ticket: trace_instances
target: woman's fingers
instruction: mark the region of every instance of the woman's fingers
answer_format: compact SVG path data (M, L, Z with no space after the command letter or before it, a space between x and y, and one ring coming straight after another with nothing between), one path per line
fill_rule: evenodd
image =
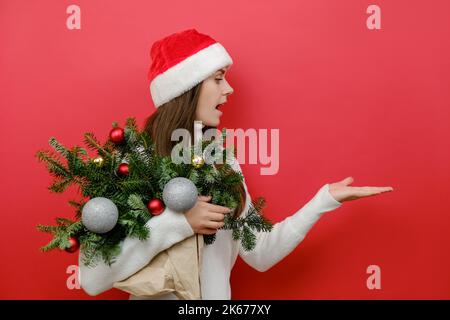
M224 220L225 216L225 214L221 213L213 212L209 212L208 216L211 221L216 221L220 222Z
M206 202L207 206L206 206L208 210L209 210L212 212L226 214L231 212L232 211L230 208L213 204L209 203L210 199L211 201L211 196L205 196L201 195L197 197L199 201Z
M227 207L217 205L208 203L206 203L208 210L209 210L213 212L226 214L231 212L231 209Z
M353 177L349 176L351 177L347 177L341 181L337 182L340 183L341 183L347 186L351 184L352 182L353 184Z
M209 221L205 223L205 228L210 229L218 229L224 226L224 222L210 221Z
M393 188L390 186L384 187L362 186L364 187L350 186L354 179L350 176L340 181L329 185L329 191L336 201L342 202L347 201L355 200L360 198L372 196L387 192L393 191Z
M207 202L211 200L211 196L206 196L200 195L199 197L198 195L198 200L201 201Z
M370 196L378 194L385 192L389 192L394 190L393 189L392 187L372 187L366 186L368 187L354 187L355 189L356 196L364 197L365 196Z

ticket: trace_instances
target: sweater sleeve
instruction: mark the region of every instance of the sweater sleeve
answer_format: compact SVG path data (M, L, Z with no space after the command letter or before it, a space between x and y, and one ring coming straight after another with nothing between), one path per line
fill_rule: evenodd
M325 184L319 190L313 198L300 209L293 214L282 221L274 224L271 232L256 232L256 244L254 249L250 251L245 251L241 245L239 245L239 255L248 265L261 272L266 271L279 262L295 249L298 244L303 240L308 232L324 213L331 211L343 205L332 197L329 191L329 184ZM244 186L246 193L245 215L248 213L248 207L251 201L251 199L244 179ZM236 167L241 170L239 165L236 160Z
M137 272L145 266L159 253L167 249L173 245L195 234L184 214L166 208L162 214L154 217L149 220L146 225L150 230L150 235L146 240L142 241L137 238L126 237L121 243L121 250L114 263L110 267L101 260L93 267L88 267L82 263L82 253L80 250L79 259L78 281L85 292L92 296L97 295L112 288L114 283L125 279Z

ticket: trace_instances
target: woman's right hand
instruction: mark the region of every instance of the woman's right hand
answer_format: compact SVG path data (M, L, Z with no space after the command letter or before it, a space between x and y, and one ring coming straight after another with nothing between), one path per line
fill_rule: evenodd
M217 229L221 228L224 224L224 220L225 214L231 213L231 209L226 207L209 203L207 202L211 200L211 196L199 196L195 205L189 210L185 212L185 215L194 232L200 234L211 235L216 233Z

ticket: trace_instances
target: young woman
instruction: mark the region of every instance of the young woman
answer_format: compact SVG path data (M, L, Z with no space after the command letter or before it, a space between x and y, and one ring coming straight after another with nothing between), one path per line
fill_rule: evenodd
M275 224L271 232L257 233L256 247L251 251L244 251L239 242L232 239L231 231L221 229L225 215L229 213L231 209L209 203L211 197L207 195L200 195L195 206L185 213L172 211L166 208L163 214L154 217L146 224L151 230L150 236L145 242L131 237L123 241L120 254L115 263L109 266L101 262L93 268L88 268L81 263L80 251L79 278L81 286L89 295L96 295L113 287L114 283L130 277L149 263L158 253L195 234L216 234L215 243L204 247L200 278L202 299L231 299L230 274L238 255L248 264L260 272L266 271L293 251L323 214L341 206L343 202L394 190L390 187L350 187L353 178L349 177L341 181L323 185L312 199L300 209L282 221ZM210 37L199 33L193 28L166 37L154 43L151 49L152 64L149 73L151 97L158 110L147 119L145 129L152 137L160 155L170 155L176 141L170 141L173 130L180 128L187 129L193 138L194 121L199 120L205 125L204 129L218 127L223 106L233 89L226 80L226 75L233 61L223 46ZM243 204L232 213L236 215L246 215L251 199L244 181L240 189ZM234 159L230 164L234 169L242 172L239 163ZM159 299L178 299L172 294L167 294ZM129 299L139 299L131 295Z

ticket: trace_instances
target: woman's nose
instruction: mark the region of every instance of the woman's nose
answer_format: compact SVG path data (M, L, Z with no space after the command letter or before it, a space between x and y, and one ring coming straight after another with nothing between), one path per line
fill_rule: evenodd
M223 93L227 96L232 94L234 91L230 86L230 89L224 92L226 93Z
M226 82L227 85L225 90L224 93L227 96L233 93L234 91L232 87L230 86L228 82Z

